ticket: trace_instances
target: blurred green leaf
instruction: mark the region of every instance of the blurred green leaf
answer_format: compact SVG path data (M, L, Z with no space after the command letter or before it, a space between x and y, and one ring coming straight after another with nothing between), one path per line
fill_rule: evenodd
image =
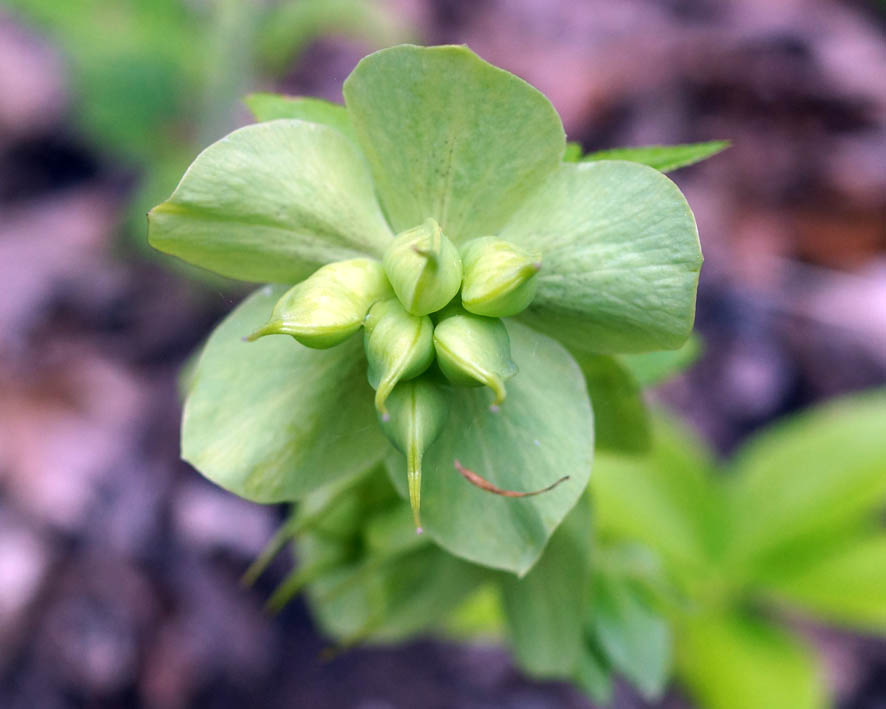
M595 702L601 704L608 705L612 699L613 689L613 683L610 669L601 657L601 653L594 643L586 641L579 659L577 669L572 678L579 688Z
M724 150L730 146L730 141L717 140L702 143L661 146L626 147L603 150L584 155L582 161L621 160L642 163L663 172L667 172L700 162Z
M886 392L881 390L842 398L791 418L754 437L735 457L730 467L734 481L730 494L735 525L734 554L741 559L757 559L772 555L802 537L839 529L853 520L869 516L886 501Z
M415 534L409 507L395 492L383 470L377 469L342 492L324 496L318 504L311 502L320 492L308 497L302 514L314 515L321 511L321 520L300 538L297 548L300 564L296 576L303 570L320 569L309 581L307 595L316 618L326 633L345 643L368 641L395 641L425 630L456 607L480 584L491 577L488 570L461 561L431 545L429 538Z
M696 334L692 334L686 342L679 348L675 350L662 350L643 353L619 355L618 359L628 368L642 388L650 387L687 368L695 362L702 352L703 348L702 341Z
M291 501L339 478L355 476L383 456L389 447L376 423L360 339L356 337L330 350L311 350L284 336L267 337L249 344L241 339L264 323L285 287L266 287L249 297L213 332L203 350L186 399L182 428L182 456L212 481L245 498L261 502Z
M828 704L821 669L810 651L790 635L768 624L733 614L712 614L689 618L679 627L678 668L680 677L697 703L706 709L822 709Z
M287 96L269 93L253 93L245 97L243 101L258 121L263 122L278 119L297 119L329 126L337 130L356 143L356 139L350 119L344 106L315 98Z
M262 21L257 50L263 64L276 73L283 70L297 59L299 54L317 37L324 34L345 35L368 41L377 47L395 44L411 34L412 30L402 19L403 15L394 11L387 4L373 0L286 0L276 3L269 8Z
M582 147L580 143L572 141L568 141L566 145L562 159L563 162L576 162L580 160L582 156Z
M597 456L590 485L599 529L625 539L641 541L664 555L668 563L683 571L692 572L700 567L706 568L722 530L721 503L717 488L712 484L712 462L703 444L675 423L656 416L653 429L653 448L649 455L641 457L625 457L600 452Z
M500 643L504 641L505 618L501 606L500 591L497 583L487 583L474 591L451 613L438 625L439 631L443 636L460 641L474 642L483 641Z
M579 367L560 344L515 322L507 322L513 359L521 373L508 382L507 397L497 414L489 411L493 394L484 388L453 388L450 393L450 417L438 440L428 450L423 458L422 517L424 531L449 552L476 563L522 575L534 565L552 534L585 491L593 457L593 426L592 413ZM454 467L455 460L498 486L507 490L528 491L540 489L567 475L569 479L551 491L536 496L517 499L492 494L467 482ZM406 466L403 454L393 452L386 460L395 486L406 496Z
M796 574L784 574L781 579L772 579L766 582L764 590L786 604L801 608L818 618L859 629L864 632L886 632L886 535L880 533L867 538L850 537L823 557Z
M633 683L648 700L660 697L666 687L670 672L672 659L670 630L667 622L659 611L654 608L645 594L631 581L598 571L594 576L590 618L590 624L593 635L612 667Z
M611 356L572 352L582 370L594 411L595 447L599 450L610 450L629 453L647 452L651 442L650 420L641 390L628 369Z
M590 508L587 497L583 496L553 535L540 560L523 579L503 578L502 583L502 601L513 651L520 667L531 675L541 677L568 677L575 674L584 643L583 618L589 592L591 519Z

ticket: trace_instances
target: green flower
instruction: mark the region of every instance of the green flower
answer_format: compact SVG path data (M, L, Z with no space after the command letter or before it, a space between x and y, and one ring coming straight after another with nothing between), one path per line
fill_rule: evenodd
M507 314L494 338L496 358L438 340L455 358L428 373L447 400L448 415L432 416L435 429L421 440L423 527L437 544L465 559L522 574L534 564L554 529L582 495L591 471L594 424L583 370L599 366L601 355L679 348L691 331L701 254L692 213L677 187L656 169L625 161L564 162L565 136L558 115L545 97L522 80L481 60L465 47L398 46L365 57L344 84L345 107L314 100L261 97L253 106L258 118L291 116L241 128L205 150L194 162L171 197L149 213L150 241L156 248L229 277L283 285L261 289L239 306L213 333L203 351L184 406L182 455L210 479L239 495L262 502L291 501L384 462L400 494L407 496L408 431L391 419L387 441L376 418L367 366L380 393L384 375L372 363L398 363L400 353L367 343L369 362L360 337L352 336L354 308L372 307L371 298L355 301L338 291L341 344L320 351L279 336L242 341L268 321L280 296L328 264L357 259L380 261L399 304L415 318L433 317L469 285L467 309L481 316ZM497 497L466 483L453 467L456 459L502 489L536 490L567 474L570 479L545 495L516 499ZM491 413L488 388L458 386L466 368L494 372L480 383L507 381L507 398L498 413ZM383 396L422 371L427 361L418 358L386 380ZM466 244L490 236L476 253ZM411 418L419 423L441 407Z

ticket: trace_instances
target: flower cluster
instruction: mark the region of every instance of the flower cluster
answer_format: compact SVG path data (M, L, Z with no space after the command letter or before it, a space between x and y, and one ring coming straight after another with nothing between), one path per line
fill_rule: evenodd
M470 240L459 250L431 217L423 224L403 232L391 242L380 261L363 257L327 264L285 293L274 307L269 321L247 339L252 341L269 334L288 334L307 347L325 349L342 343L363 327L369 382L376 392L375 405L383 430L393 445L406 456L409 498L417 531L421 534L420 515L421 461L426 450L438 437L445 422L448 401L437 384L440 374L450 386L488 386L496 396L490 409L495 412L506 397L505 381L517 373L517 365L512 361L508 333L500 318L519 314L530 304L536 289L541 256L492 236Z
M548 100L526 82L481 60L465 46L417 47L388 48L364 58L343 85L344 106L311 99L259 94L246 100L260 122L233 132L199 154L170 198L149 213L149 239L156 248L226 276L271 285L254 292L217 328L204 347L187 392L182 429L182 455L207 477L239 495L261 502L295 501L383 465L397 491L412 503L417 526L420 491L422 526L434 543L469 561L522 574L534 565L550 536L584 492L593 461L595 422L606 418L605 405L592 413L590 393L600 372L621 372L618 353L678 348L691 331L701 255L693 215L677 187L655 168L623 160L576 161L567 150L562 122ZM568 477L568 481L543 496L512 498Z

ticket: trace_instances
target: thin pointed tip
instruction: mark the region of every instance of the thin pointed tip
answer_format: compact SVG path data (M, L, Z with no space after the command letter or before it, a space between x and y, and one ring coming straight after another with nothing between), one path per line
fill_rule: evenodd
M418 535L422 535L423 533L423 529L421 526L417 526L419 527L416 527L416 534Z
M386 422L385 423L389 422L391 417L390 416L389 412L385 411L384 411L381 416L382 422Z
M536 261L531 264L531 265L533 269L537 272L541 270L542 265L542 261Z
M495 413L499 413L500 409L500 405L496 403L492 403L489 408L490 412Z
M274 329L277 323L268 323L250 334L242 338L243 341L248 342L253 342L262 337L271 334L276 334Z

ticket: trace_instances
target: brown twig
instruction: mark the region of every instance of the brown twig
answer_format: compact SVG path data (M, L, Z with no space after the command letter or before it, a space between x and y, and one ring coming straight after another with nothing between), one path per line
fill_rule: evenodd
M454 460L454 464L459 473L470 483L484 490L501 496L517 498L532 496L547 492L553 489L565 481L569 479L568 475L562 477L550 485L538 490L526 492L522 492L503 489L496 486L476 473L465 467L458 460Z

